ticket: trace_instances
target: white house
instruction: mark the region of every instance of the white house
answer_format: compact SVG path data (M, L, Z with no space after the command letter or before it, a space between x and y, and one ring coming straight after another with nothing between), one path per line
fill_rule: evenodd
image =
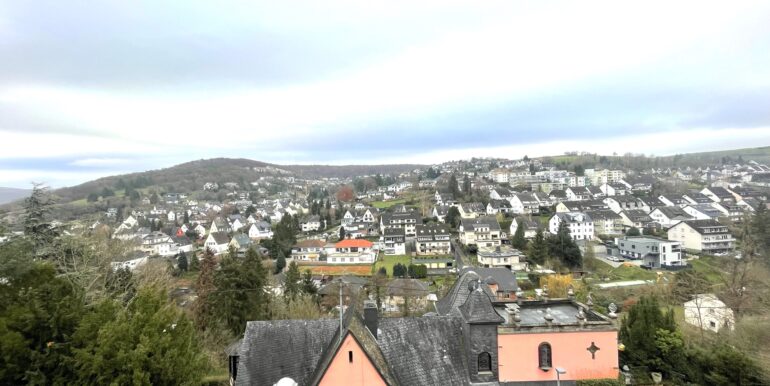
M536 197L530 193L524 192L515 194L510 200L511 206L511 212L518 214L525 214L538 213L540 204Z
M271 229L271 225L264 221L259 221L253 224L252 224L249 230L248 234L250 238L255 239L260 239L271 238L273 237L273 233Z
M509 233L512 237L516 232L521 224L524 228L524 235L525 239L533 239L537 233L538 225L536 221L522 217L517 217L512 221L509 229L510 233Z
M566 222L571 236L573 240L592 240L594 237L594 226L592 218L587 214L580 212L568 212L564 213L555 213L549 220L549 232L557 235L559 227L562 222Z
M501 240L503 236L500 225L496 218L492 216L483 216L473 219L469 219L463 218L459 227L459 241L465 245L476 245L480 247L495 247L501 245Z
M649 215L652 219L663 227L668 228L682 221L694 219L690 215L681 208L677 206L667 206L663 207L659 207L653 210Z
M309 232L318 231L321 227L321 221L320 216L316 215L311 216L305 221L300 224L303 232Z
M711 254L716 253L728 252L733 249L735 240L729 232L727 227L714 220L690 220L683 221L669 228L667 235L669 240L674 240L679 241L684 248L695 251L709 253Z
M177 253L176 245L171 238L171 237L161 232L155 231L142 237L142 250L148 253L164 256L171 256Z
M384 254L389 255L406 255L405 240L405 232L404 228L386 228L383 235L382 240L384 244Z
M215 232L209 234L204 243L205 247L211 250L215 254L220 254L228 250L230 239L225 232Z
M683 208L684 212L693 218L701 220L716 219L721 216L728 215L718 209L709 204L697 204L695 205L688 205Z
M504 267L516 271L521 271L526 268L526 264L521 261L524 260L524 256L520 251L509 246L499 246L494 248L480 247L477 253L477 259L480 266L489 268L492 267Z
M362 239L346 239L334 244L334 248L331 252L327 250L327 264L371 264L375 262L376 258L376 253L374 250L372 242Z
M684 313L685 321L690 324L705 330L716 332L723 328L727 328L732 331L735 327L735 318L733 310L728 307L713 294L699 294L694 296L692 300L684 303Z

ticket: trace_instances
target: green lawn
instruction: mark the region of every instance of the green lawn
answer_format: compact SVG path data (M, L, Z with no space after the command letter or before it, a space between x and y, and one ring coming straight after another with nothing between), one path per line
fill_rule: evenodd
M653 271L643 269L636 266L632 266L622 265L616 268L614 268L610 265L596 258L596 266L594 275L598 276L598 278L608 277L612 281L643 280L657 280L657 273Z
M703 257L699 259L694 259L688 262L692 265L694 270L704 274L710 283L715 284L721 284L722 282L719 268L711 262L711 258Z
M386 209L396 205L403 204L407 203L407 201L406 197L401 199L384 201L375 201L371 203L372 206L378 209Z
M396 255L392 256L381 256L378 260L373 267L373 273L376 273L381 267L385 267L387 271L388 276L392 277L393 273L393 266L398 263L408 266L411 262L411 257L402 255Z

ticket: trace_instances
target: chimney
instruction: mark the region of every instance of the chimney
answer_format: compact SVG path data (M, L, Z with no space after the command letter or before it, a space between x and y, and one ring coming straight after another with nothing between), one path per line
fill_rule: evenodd
M378 310L375 301L364 301L364 323L376 340L378 337Z

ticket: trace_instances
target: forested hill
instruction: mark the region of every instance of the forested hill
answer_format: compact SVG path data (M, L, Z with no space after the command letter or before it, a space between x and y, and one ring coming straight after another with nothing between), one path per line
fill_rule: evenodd
M207 182L219 182L223 181L240 182L244 181L249 182L269 173L280 174L280 167L263 162L246 159L237 159L217 158L213 159L192 161L167 168L107 177L87 182L76 186L59 189L55 192L62 202L74 201L86 197L89 193L98 192L105 188L115 189L121 179L125 183L137 188L152 186L157 186L166 191L190 191L199 190Z
M188 162L167 168L142 172L106 177L84 183L76 186L59 189L55 192L62 203L83 199L91 193L101 191L105 188L110 189L120 188L120 180L134 188L157 186L161 191L172 192L188 192L198 190L207 182L233 182L241 184L253 182L264 176L297 176L307 178L335 177L342 178L368 174L396 174L416 169L421 165L342 165L338 166L322 165L289 165L285 166L247 159L216 158Z
M367 175L384 174L398 174L410 171L419 168L425 168L427 165L409 164L394 164L390 165L292 165L280 166L280 168L291 171L299 176L310 178L318 177L339 178L344 178Z

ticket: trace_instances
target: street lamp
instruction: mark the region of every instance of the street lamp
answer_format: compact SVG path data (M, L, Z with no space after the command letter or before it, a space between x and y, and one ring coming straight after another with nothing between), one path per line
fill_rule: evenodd
M564 374L566 374L566 370L562 368L558 367L554 370L556 371L557 379L557 386L561 386L560 381L560 376Z

